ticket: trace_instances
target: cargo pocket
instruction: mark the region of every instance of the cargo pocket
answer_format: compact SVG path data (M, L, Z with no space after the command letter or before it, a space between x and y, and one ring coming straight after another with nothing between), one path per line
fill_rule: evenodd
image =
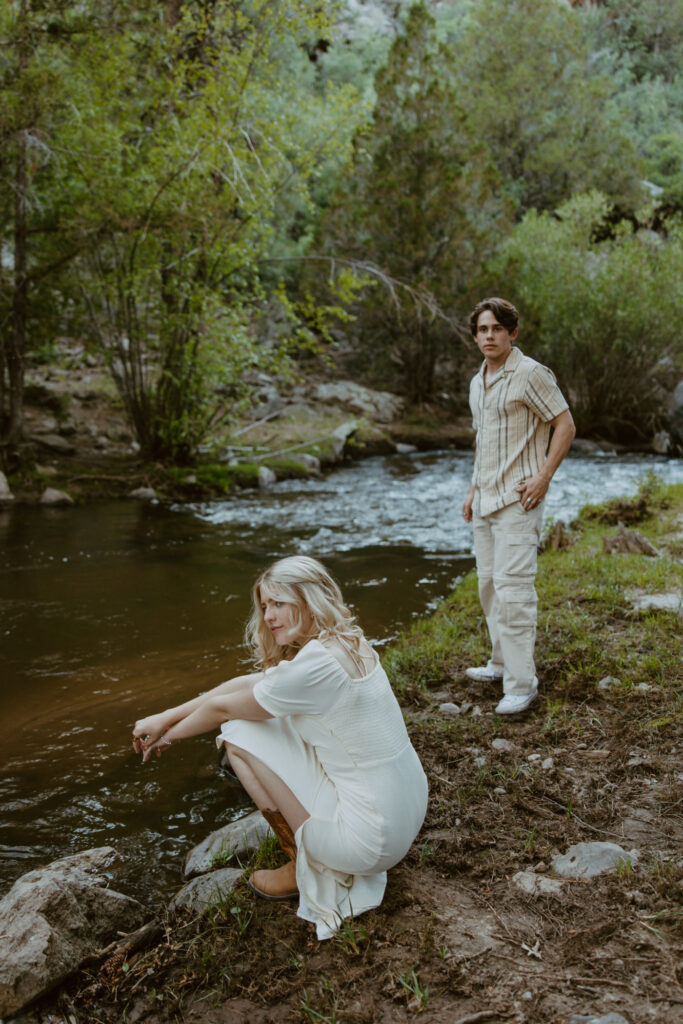
M506 574L522 576L535 576L537 564L537 539L535 533L520 533L507 534L505 538L506 557L505 564L502 568Z
M536 622L537 602L537 596L534 588L528 587L503 587L497 593L503 609L503 620L507 626L526 629L534 626Z

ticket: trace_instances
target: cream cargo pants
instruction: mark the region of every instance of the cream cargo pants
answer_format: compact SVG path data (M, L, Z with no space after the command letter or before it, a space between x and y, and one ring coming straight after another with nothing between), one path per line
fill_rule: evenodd
M537 686L534 659L537 613L537 596L534 584L537 565L537 554L543 514L543 503L533 510L526 511L518 501L485 517L473 514L474 546L480 599L490 634L492 647L490 669L503 674L503 690L505 694L527 695Z

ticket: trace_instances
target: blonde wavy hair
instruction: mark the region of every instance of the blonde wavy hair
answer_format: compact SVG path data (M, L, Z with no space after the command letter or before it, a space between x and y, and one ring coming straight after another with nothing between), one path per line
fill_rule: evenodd
M253 652L257 668L263 669L276 665L282 660L291 660L299 649L297 645L278 645L264 619L261 590L263 585L277 595L277 599L294 606L292 621L295 629L300 630L303 622L302 610L307 609L313 621L312 631L304 639L337 639L357 663L360 659L360 645L366 638L352 613L344 603L339 586L320 562L308 556L291 556L275 562L260 575L252 589L253 612L245 630L245 641Z

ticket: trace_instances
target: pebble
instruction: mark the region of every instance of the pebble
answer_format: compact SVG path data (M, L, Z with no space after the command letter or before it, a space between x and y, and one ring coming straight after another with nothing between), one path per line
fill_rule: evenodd
M620 685L621 681L619 678L611 676L604 677L598 682L597 687L600 690L608 690L615 686Z
M461 712L461 708L456 704L452 702L445 702L439 706L439 711L446 715L453 716L458 716Z
M156 499L157 495L154 489L150 487L139 487L129 493L128 497L139 500L146 501L152 501Z
M485 756L481 755L474 758L474 762L475 766L479 767L483 767L486 763L487 760Z
M502 738L496 738L492 740L491 745L493 749L500 751L513 751L515 748L515 744L509 740Z
M633 688L638 692L644 693L650 691L653 687L647 683L643 682L638 684Z
M530 762L535 762L541 760L541 755L536 753L528 755L527 760Z
M554 766L554 761L552 757L548 757L542 761L541 766L543 770L551 770Z
M494 793L498 795L506 795L506 790L502 787L497 787L495 788L494 789Z
M480 706L476 705L472 710L472 717L478 717L482 715L483 714L482 710Z

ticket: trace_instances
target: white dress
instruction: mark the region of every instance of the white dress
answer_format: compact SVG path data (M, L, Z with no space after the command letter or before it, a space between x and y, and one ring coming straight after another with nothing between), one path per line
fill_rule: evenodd
M274 717L261 722L234 720L223 724L217 743L227 741L253 754L285 782L310 815L296 833L297 854L296 873L300 896L298 916L315 924L319 940L332 937L345 917L356 916L381 904L388 870L405 856L421 826L426 812L428 787L425 774L408 736L403 716L380 662L365 676L354 680L319 640L310 640L294 657L266 670L265 675L254 687L255 700Z

